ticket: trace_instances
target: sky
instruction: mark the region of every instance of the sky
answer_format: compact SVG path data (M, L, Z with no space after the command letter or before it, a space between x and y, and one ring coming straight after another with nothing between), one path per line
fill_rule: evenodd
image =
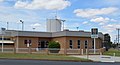
M76 31L78 26L79 28L79 30L91 31L91 28L98 28L99 30L99 32L103 32L103 34L108 33L109 33L112 39L112 41L114 41L117 34L117 32L116 28L120 28L120 0L0 0L0 28L5 27L3 28L7 28L7 22L9 23L8 25L8 29L11 30L21 30L22 25L20 22L20 20L24 21L24 30L29 31L46 31L46 19L55 18L56 14L58 19L66 20L64 24L65 24L65 29L68 29Z

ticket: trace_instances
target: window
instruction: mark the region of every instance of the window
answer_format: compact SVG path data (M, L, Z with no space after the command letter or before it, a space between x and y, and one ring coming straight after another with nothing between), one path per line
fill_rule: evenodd
M38 43L38 48L48 48L48 45L49 41L45 40L40 40Z
M13 46L15 44L6 43L3 45L9 45ZM3 44L1 43L0 43L1 46Z
M68 47L72 49L73 47L72 40L69 40L69 44L70 46Z
M30 40L24 40L24 44L28 44L29 42L30 46L32 41Z
M10 40L10 38L3 38L3 41L4 40ZM2 38L0 38L0 40L2 40Z
M4 40L10 40L10 38L4 38Z
M78 40L78 48L80 48L80 40Z
M27 44L27 40L24 40L24 44Z
M89 41L85 40L85 49L87 49L88 42Z

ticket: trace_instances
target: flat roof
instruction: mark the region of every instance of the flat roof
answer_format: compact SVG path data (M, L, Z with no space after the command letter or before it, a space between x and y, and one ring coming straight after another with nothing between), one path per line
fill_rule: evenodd
M71 31L67 30L56 32L46 32L32 31L26 31L12 30L6 30L4 35L7 36L26 36L39 37L54 37L67 36L74 36L78 37L76 36L81 37L91 37L91 32L85 31ZM100 38L103 38L103 35L100 31L98 35ZM0 34L0 36L1 36L1 35Z

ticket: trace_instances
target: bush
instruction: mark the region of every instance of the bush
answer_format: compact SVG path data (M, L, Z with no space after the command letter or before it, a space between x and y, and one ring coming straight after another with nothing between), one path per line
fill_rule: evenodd
M60 46L59 42L52 41L48 43L48 48L60 48Z

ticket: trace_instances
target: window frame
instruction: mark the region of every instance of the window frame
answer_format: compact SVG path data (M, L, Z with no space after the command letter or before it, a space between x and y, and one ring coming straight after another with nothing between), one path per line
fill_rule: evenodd
M77 40L77 48L80 49L81 47L81 41L79 40Z
M85 40L84 43L85 46L84 47L86 50L88 47L88 40ZM87 43L86 44L86 42L87 42Z
M69 48L72 49L73 49L73 40L69 40Z

